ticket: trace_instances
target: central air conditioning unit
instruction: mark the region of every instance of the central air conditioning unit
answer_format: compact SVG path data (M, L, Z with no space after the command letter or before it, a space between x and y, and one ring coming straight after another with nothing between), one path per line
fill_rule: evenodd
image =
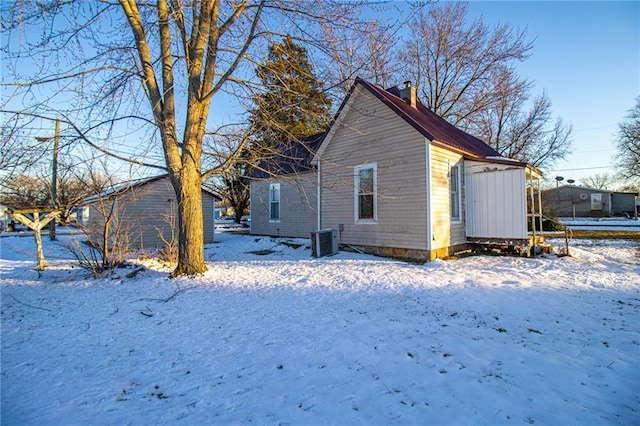
M312 256L315 258L338 254L338 235L336 230L330 229L311 232L312 245Z

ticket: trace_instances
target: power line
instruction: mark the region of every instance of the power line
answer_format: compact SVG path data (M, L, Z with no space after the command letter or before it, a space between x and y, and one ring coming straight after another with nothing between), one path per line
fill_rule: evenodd
M617 149L613 147L611 148L603 149L585 150L580 150L579 152L575 152L574 155L578 155L583 153L600 152L607 152L616 151Z
M609 166L604 166L588 167L582 168L562 169L558 169L550 170L550 172L572 171L586 170L595 169L604 169L611 168L615 167L611 165Z
M617 126L616 124L612 124L610 125L606 125L588 128L586 128L574 130L574 132L588 131L593 130L599 130L599 129L615 127Z

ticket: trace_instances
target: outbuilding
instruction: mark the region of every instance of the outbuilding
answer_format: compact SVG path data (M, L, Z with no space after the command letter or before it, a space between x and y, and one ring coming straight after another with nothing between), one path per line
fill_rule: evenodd
M619 217L623 216L630 217L636 217L635 206L637 192L620 192L580 186L567 185L563 185L558 187L549 189L542 191L543 210L551 216L558 217Z
M123 184L111 190L85 199L83 203L85 207L84 225L91 239L98 242L106 232L105 224L109 221L108 233L112 245L115 240L120 244L126 244L130 250L164 248L167 243L177 238L177 203L175 193L167 175L162 175ZM214 241L214 208L215 195L202 187L202 197L204 236L204 243L210 243Z

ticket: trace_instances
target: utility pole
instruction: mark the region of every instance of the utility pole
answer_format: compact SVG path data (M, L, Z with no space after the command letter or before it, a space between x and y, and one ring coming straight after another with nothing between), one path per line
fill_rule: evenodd
M568 179L567 182L570 186L570 192L571 200L573 215L573 220L577 219L576 218L576 208L573 196L573 183L575 183L575 180L571 179Z
M57 176L58 162L59 144L60 122L57 118L55 127L54 144L53 156L52 165L52 206L55 210L58 208L57 185ZM50 222L50 230L49 232L50 240L56 240L56 223L55 219Z
M58 164L59 142L60 124L60 120L56 118L55 133L53 139L54 139L54 143L52 165L51 194L50 204L53 209L58 209L57 186L57 174ZM56 233L55 218L49 224L49 235L51 241L56 240ZM49 141L52 137L36 137L37 141L44 142Z

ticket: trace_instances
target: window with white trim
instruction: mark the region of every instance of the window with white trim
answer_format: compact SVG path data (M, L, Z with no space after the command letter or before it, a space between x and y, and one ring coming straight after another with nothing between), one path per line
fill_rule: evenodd
M369 164L355 167L355 218L356 222L375 222L377 218L377 168L376 164Z
M461 221L460 196L460 168L458 163L450 167L449 177L450 195L450 212L452 221Z
M270 208L269 221L280 221L280 184L269 184L269 202Z

